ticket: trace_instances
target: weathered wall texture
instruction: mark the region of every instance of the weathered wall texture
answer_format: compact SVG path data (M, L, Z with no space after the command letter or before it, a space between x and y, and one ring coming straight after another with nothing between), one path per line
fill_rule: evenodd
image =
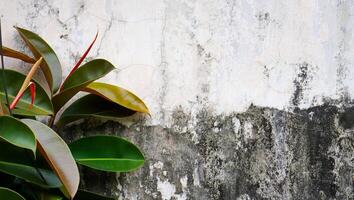
M137 116L132 119L119 122L98 122L90 119L63 129L62 134L70 141L80 136L101 133L125 136L138 144L145 153L147 160L145 166L136 172L123 174L98 173L85 168L82 187L123 199L302 199L354 199L354 104L353 100L354 90L354 2L350 0L284 0L250 0L163 0L121 0L80 1L64 0L1 0L0 7L6 45L20 49L25 49L11 25L23 26L35 31L47 39L57 52L65 67L64 75L68 74L70 68L87 46L98 29L101 35L89 58L102 57L106 58L119 68L103 81L118 84L135 92L145 100L152 113L152 118ZM15 61L7 60L7 65L19 65Z

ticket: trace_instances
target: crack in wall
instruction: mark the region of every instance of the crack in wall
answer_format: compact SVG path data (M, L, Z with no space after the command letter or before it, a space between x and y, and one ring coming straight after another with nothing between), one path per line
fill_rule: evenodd
M158 66L158 67L160 70L160 72L162 84L160 89L159 100L158 104L160 105L160 113L161 119L162 121L167 120L164 118L166 118L163 105L164 106L167 90L168 85L167 74L166 68L168 67L168 63L166 57L166 52L165 54L166 49L166 45L165 43L166 37L165 33L167 24L167 15L168 17L167 9L169 8L165 8L164 13L164 17L162 23L161 31L160 50L160 62Z

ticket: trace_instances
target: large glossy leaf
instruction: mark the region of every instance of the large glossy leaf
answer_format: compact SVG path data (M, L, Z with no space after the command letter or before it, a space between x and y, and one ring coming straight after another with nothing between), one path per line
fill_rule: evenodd
M83 190L79 190L77 194L74 199L75 200L113 200L116 198L104 196L102 195L87 191Z
M32 52L37 59L38 59L43 56L44 61L41 65L41 67L43 71L47 81L50 87L54 94L57 90L58 90L62 81L62 71L60 63L58 58L54 51L47 43L47 42L38 35L28 30L22 28L16 27L16 28L20 35L29 47Z
M18 193L10 189L2 187L0 187L0 199L7 200L25 200L25 198L23 197Z
M30 128L25 124L17 119L9 116L0 116L0 138L16 146L31 150L35 155L36 147L36 139L34 134Z
M32 58L25 54L20 52L7 47L3 46L3 54L4 56L14 58L19 59L25 62L30 63L35 63L35 59Z
M115 103L107 100L99 96L93 94L89 94L82 97L77 100L73 103L67 108L65 110L60 117L57 124L59 126L69 123L82 118L92 117L96 118L107 119L111 119L113 120L117 118L127 117L133 115L135 111L130 110Z
M98 95L109 100L129 109L139 112L145 113L149 113L149 111L147 107L143 101L138 97L132 93L127 90L117 86L104 83L96 82L94 82L85 87L83 90L84 91Z
M26 116L45 115L53 115L53 107L49 97L41 86L35 81L33 81L37 84L36 91L36 99L33 106L31 108L31 98L30 91L26 91L20 100L13 111L12 113ZM26 75L20 73L12 70L5 70L5 75L7 82L7 88L10 102L12 102L22 85L22 84L26 77ZM5 95L2 89L0 91L0 96L3 102L6 102ZM2 82L2 76L0 76L0 88L3 88Z
M100 78L101 78L114 69L115 69L113 65L109 62L103 59L97 59L89 62L85 64L79 68L67 79L63 85L62 91L53 97L53 104L56 112L69 100L83 88L92 82Z
M77 191L79 184L79 172L77 166L69 148L59 135L43 123L34 120L28 119L21 120L30 127L36 136L38 143L38 148L47 161L50 165L53 170L57 175L63 184L65 188L67 193L73 198Z
M69 145L74 157L78 163L89 167L95 169L104 171L117 172L126 172L134 170L143 165L144 161L144 157L140 150L135 145L128 141L122 138L114 136L92 136L84 138L78 140Z
M4 173L12 175L25 180L28 182L35 184L42 187L49 188L59 188L61 185L61 183L57 177L52 171L45 169L37 169L31 166L16 163L6 162L0 161L0 171ZM43 176L44 180L42 179L41 175Z

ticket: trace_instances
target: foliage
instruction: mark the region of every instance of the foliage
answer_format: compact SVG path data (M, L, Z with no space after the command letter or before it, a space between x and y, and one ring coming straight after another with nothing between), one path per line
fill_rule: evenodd
M23 28L15 27L21 37L32 53L33 57L2 45L0 28L0 45L2 65L0 77L0 199L14 200L19 199L113 199L79 189L80 176L78 164L96 170L115 172L127 172L135 170L142 166L145 158L139 148L129 141L117 136L108 136L100 135L81 138L68 145L55 131L56 127L61 127L80 119L88 117L92 118L113 119L131 116L137 112L149 114L148 108L140 98L127 90L120 87L95 81L116 69L109 61L102 59L95 59L81 65L97 38L98 34L66 78L62 81L62 69L57 55L47 42L37 34ZM3 65L3 56L18 59L32 66L27 75L10 69L5 69ZM33 76L41 70L44 75L45 81L34 80ZM79 92L87 93L69 105L65 105ZM41 120L37 120L40 116Z

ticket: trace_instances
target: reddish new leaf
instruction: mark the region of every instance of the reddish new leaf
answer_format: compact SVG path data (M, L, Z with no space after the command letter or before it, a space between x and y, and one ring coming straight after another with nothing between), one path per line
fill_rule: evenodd
M13 101L10 106L10 110L13 110L16 106L19 101L22 97L27 88L30 88L31 100L30 108L32 108L32 107L34 103L36 92L36 87L35 83L31 81L28 85L25 90L20 93L19 92Z
M30 86L35 84L33 83L31 85L31 80L34 74L38 69L39 68L41 63L43 59L42 56L33 66L28 74L25 79L20 89L10 106L10 110L13 110L16 106L18 102L21 98L28 87L31 87L31 93L32 101L31 105L33 105L34 101L34 97L32 93L33 90L36 90L32 88L36 86Z
M91 49L96 40L98 36L98 32L97 32L94 39L88 48L84 53L77 63L75 65L72 70L71 70L69 74L64 81L60 89L61 92L63 88L63 86L65 82L77 69L83 61Z

